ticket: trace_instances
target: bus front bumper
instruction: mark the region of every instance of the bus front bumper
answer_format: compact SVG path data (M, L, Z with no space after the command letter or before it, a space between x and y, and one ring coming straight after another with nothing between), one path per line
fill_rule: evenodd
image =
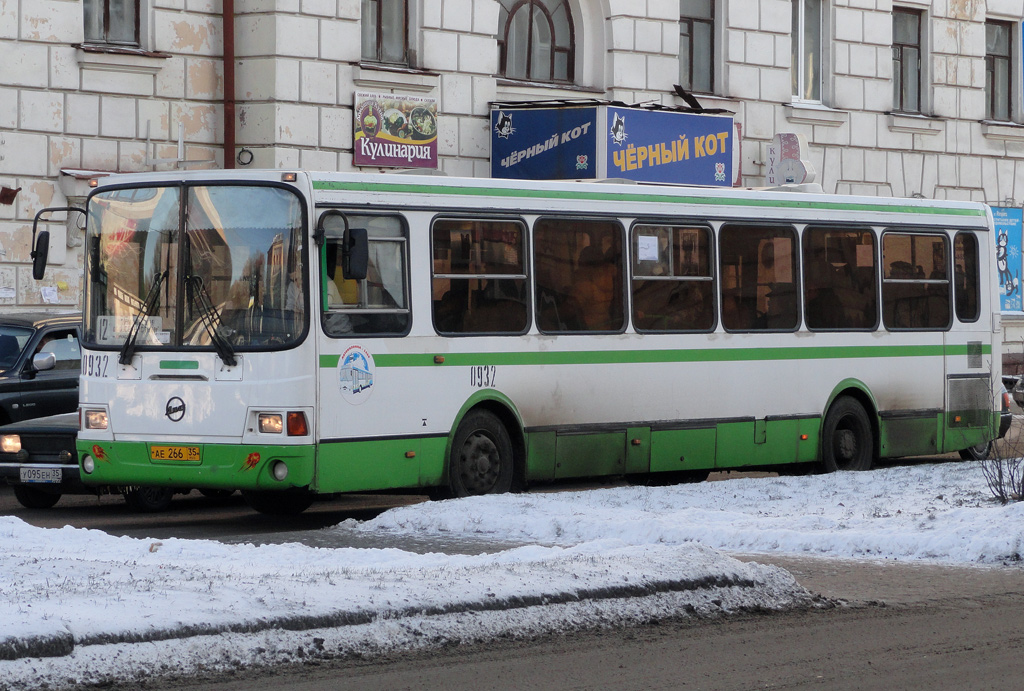
M88 485L140 485L203 489L251 490L270 490L309 486L314 478L315 449L314 445L166 444L153 444L142 442L91 441L78 439L77 450L82 482Z

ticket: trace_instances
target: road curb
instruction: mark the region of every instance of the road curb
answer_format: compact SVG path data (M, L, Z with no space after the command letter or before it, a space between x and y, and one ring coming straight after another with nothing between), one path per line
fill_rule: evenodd
M140 632L114 632L75 638L70 632L29 638L0 640L0 659L8 660L37 657L56 657L70 655L76 647L96 645L143 643L229 633L254 633L275 629L294 631L344 627L371 623L378 620L398 620L410 617L426 617L475 612L490 612L587 601L645 597L665 593L727 588L754 588L765 584L751 579L720 575L697 579L671 580L583 589L571 591L452 603L441 606L423 606L389 610L343 611L273 618L221 625L198 625ZM823 604L823 600L798 586L794 596L806 605Z

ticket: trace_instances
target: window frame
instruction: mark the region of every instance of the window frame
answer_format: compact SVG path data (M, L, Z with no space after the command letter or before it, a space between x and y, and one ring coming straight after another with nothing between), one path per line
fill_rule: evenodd
M680 63L679 84L688 91L700 94L714 94L716 90L716 80L717 46L718 42L717 29L718 12L717 0L702 0L708 4L710 12L710 17L702 17L691 14L684 14L683 4L687 0L680 0L680 17L679 21L680 43L679 55ZM695 33L695 25L707 25L711 44L707 46L708 64L707 88L694 86L694 56L696 48ZM683 32L684 26L689 28L689 38L687 55L688 79L683 79Z
M1015 22L987 18L985 24L986 36L985 65L986 106L985 119L997 122L1014 122L1019 116L1019 110L1016 106L1016 93L1017 71L1015 67L1017 63L1014 58L1015 50ZM1005 61L1006 76L1003 85L1005 92L1005 117L996 117L996 108L995 71L996 61L1001 58ZM1000 56L989 51L989 27L998 27L1004 29L1007 34L1007 54Z
M981 317L981 305L982 301L981 280L982 243L977 232L965 230L959 230L954 233L952 244L953 250L952 256L953 276L952 296L953 306L953 315L958 322L968 324L977 323ZM956 259L958 241L962 238L970 238L973 244L974 254L974 266L973 283L967 286L967 290L973 290L975 302L975 312L972 319L961 315L960 301L961 289L956 279L957 257ZM966 277L970 279L970 275L965 272ZM965 257L965 264L968 263Z
M532 291L534 322L539 333L546 335L604 335L624 333L630 325L626 262L629 258L627 230L623 224L623 218L619 216L604 217L564 215L541 215L534 219L531 228L530 266L532 270ZM621 325L611 329L568 328L560 329L547 329L542 316L544 312L543 295L551 286L541 286L540 281L542 273L538 268L538 247L542 244L537 240L541 232L537 228L547 222L606 224L615 228L619 243L619 284L617 295L613 294L613 300L617 297L621 311ZM578 258L570 260L575 270L579 269ZM567 297L574 299L578 293L574 292Z
M642 334L687 333L713 333L718 326L718 291L716 251L717 247L716 235L711 225L703 221L688 222L684 219L638 219L630 226L627 237L629 256L629 311L631 323L635 332ZM678 329L646 328L638 325L636 287L638 281L686 283L690 282L709 283L711 292L710 309L711 322L709 327L697 329L689 328ZM707 252L707 276L693 276L672 274L664 276L638 275L636 271L638 256L634 242L638 236L637 231L642 228L703 231ZM674 235L669 244L669 253L673 248Z
M141 33L142 21L142 14L145 8L143 0L83 0L83 26L86 32L84 36L84 44L89 45L102 46L115 48L136 49L142 48L142 37ZM110 16L111 4L134 5L134 22L133 33L134 41L110 40ZM102 6L102 38L92 37L87 36L88 27L85 21L85 17L88 10L87 5Z
M798 331L802 325L802 278L800 274L801 260L801 239L795 224L783 222L764 222L747 219L730 219L719 226L716 234L718 272L719 320L724 331L728 333L790 333ZM771 284L755 281L753 295L754 300L752 326L739 328L727 325L725 315L726 297L738 297L749 301L748 288L744 284L737 288L726 288L725 258L735 256L733 252L727 254L723 248L727 235L734 229L746 236L752 236L751 230L770 231L777 234L770 237L779 238L788 237L791 243L790 260L791 281L776 281L772 283L793 283L793 299L792 312L795 319L792 326L773 327L768 325L767 320L772 315L767 311L760 315L756 312L757 302L761 297L759 287ZM762 263L762 257L758 256L754 265L756 272ZM734 290L741 291L729 296L725 295L725 290ZM755 323L763 316L766 325L760 326ZM770 287L764 296L767 301L772 297ZM775 260L773 253L773 274ZM757 248L758 255L762 248Z
M411 30L410 30L412 14L408 0L402 0L403 28L401 32L402 40L402 58L398 60L384 59L384 16L381 10L386 0L361 0L360 7L361 43L360 62L405 67L412 66L412 42L410 38ZM362 9L369 4L377 5L376 19L374 25L374 55L370 57L366 55L367 47L363 41L366 37L365 26L365 13Z
M793 0L791 42L792 99L793 103L821 104L825 102L826 83L825 74L827 63L828 37L826 29L830 6L827 0ZM819 13L817 32L817 59L815 63L819 74L814 80L817 94L806 95L809 81L806 74L805 57L807 53L805 38L807 23L805 2L817 2Z
M801 301L803 326L809 331L830 333L843 332L874 332L878 330L881 319L879 307L881 303L879 288L879 237L874 227L867 225L837 223L833 224L817 223L808 223L801 231L800 261L801 265ZM870 234L872 241L872 275L870 283L874 300L873 318L870 325L861 327L845 326L810 326L808 322L808 312L810 301L808 292L812 285L807 271L811 263L808 259L812 234L819 232Z
M574 84L576 77L576 43L575 22L572 11L572 4L567 0L499 0L499 25L497 29L497 39L499 54L498 72L501 78L520 81L556 84ZM525 6L530 10L527 17L526 56L525 76L510 75L508 62L509 50L509 37L516 16ZM533 45L534 13L538 8L546 19L550 30L551 41L549 45L550 53L547 78L540 78L532 76L534 55ZM546 2L554 2L563 7L567 23L566 30L568 37L568 47L558 47L556 37L558 33L551 12L547 6ZM566 62L566 75L564 79L556 77L556 57L564 53ZM502 27L500 20L504 14L508 14Z
M925 52L926 21L927 15L925 11L920 9L893 5L892 9L893 25L893 41L892 45L893 59L893 101L892 108L893 112L915 115L924 114L926 97L925 88L925 75L927 64ZM917 53L916 78L917 104L909 107L906 102L907 92L905 82L902 78L902 67L905 61L904 51L911 48L916 49ZM899 15L916 17L917 23L917 44L905 43L897 43L896 34L896 22Z
M955 317L953 287L953 281L951 277L952 263L951 251L953 243L948 234L935 227L922 228L908 227L885 227L881 233L879 239L879 277L881 282L879 297L882 327L887 331L900 332L943 332L951 329ZM901 285L947 285L946 301L948 313L946 323L940 326L899 326L886 321L887 309L886 304L887 286ZM945 279L913 278L899 279L886 276L886 266L885 243L887 238L897 235L916 237L939 238L943 241L944 255ZM928 293L924 292L923 297L928 298ZM923 265L911 265L921 267L923 272Z
M437 334L447 337L502 336L520 336L529 332L533 319L533 306L532 291L533 275L531 271L531 237L530 226L522 217L495 215L475 215L443 214L432 218L429 225L430 229L431 269L431 324ZM435 279L460 280L486 279L497 280L522 280L524 284L524 292L525 326L520 330L478 331L471 330L451 331L440 330L437 326L435 301L432 297ZM434 231L437 223L453 221L492 223L506 223L520 227L521 243L520 249L523 274L469 273L437 273L434 266Z
M370 212L365 210L319 204L316 208L317 232L323 239L316 256L320 265L318 293L321 329L330 338L340 339L363 338L399 338L407 336L413 327L414 311L412 305L410 234L408 219L401 213L384 209ZM401 244L403 295L406 307L386 308L362 306L368 291L365 285L369 278L358 279L360 302L357 306L330 309L328 305L327 282L331 280L326 267L326 249L330 240L341 240L340 236L328 233L322 224L328 215L343 215L347 226L351 216L364 217L391 218L398 220L400 236L393 238L368 235L368 246L376 242L397 243ZM327 328L327 319L333 315L393 315L407 315L403 329L390 331L332 331ZM339 264L335 271L342 271Z

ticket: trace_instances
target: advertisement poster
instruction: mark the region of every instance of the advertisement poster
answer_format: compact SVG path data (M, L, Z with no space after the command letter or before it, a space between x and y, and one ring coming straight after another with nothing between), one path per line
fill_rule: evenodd
M574 179L592 179L597 177L597 107L571 107L567 108L497 109L491 111L491 177L498 178L541 180Z
M1022 237L1022 219L1024 219L1024 210L1017 208L992 207L995 225L996 243L996 258L997 278L1000 286L1001 310L1020 312L1024 307L1022 303L1020 280L1022 265L1021 253Z
M354 163L358 166L413 168L437 168L437 107L436 98L421 96L356 92L354 112Z
M645 182L715 186L731 186L733 178L733 121L732 117L630 108L608 107L606 120L607 156L606 163L607 177L630 179Z

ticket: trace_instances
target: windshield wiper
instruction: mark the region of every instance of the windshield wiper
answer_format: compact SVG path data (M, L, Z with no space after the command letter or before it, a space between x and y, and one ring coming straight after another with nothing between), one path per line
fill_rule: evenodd
M220 312L213 305L205 288L202 277L193 275L188 277L187 282L191 302L197 306L199 314L199 319L208 333L219 356L227 366L232 367L238 363L232 346L217 329L217 325L221 320Z
M121 348L118 363L126 366L131 364L142 324L153 312L159 297L159 289L162 283L166 278L169 272L165 271L157 275L151 287L141 310L136 314L131 327Z

